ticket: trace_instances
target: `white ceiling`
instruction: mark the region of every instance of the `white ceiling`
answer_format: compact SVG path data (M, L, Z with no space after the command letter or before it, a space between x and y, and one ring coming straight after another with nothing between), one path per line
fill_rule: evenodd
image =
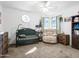
M1 1L0 4L3 4L1 5L5 7L14 8L20 10L28 11L33 12L40 12L40 4L41 6L44 1ZM50 11L61 11L61 8L63 11L64 7L66 9L74 6L75 5L79 5L79 2L77 1L47 1L50 3L49 6L48 6Z

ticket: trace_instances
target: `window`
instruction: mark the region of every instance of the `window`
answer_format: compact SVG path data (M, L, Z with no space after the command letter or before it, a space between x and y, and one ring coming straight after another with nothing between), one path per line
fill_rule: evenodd
M51 27L54 29L56 29L56 17L52 17L51 22Z

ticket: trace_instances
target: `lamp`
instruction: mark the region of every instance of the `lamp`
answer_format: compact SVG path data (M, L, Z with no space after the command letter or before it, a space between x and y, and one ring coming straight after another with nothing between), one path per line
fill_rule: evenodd
M19 24L17 30L19 29L22 24Z

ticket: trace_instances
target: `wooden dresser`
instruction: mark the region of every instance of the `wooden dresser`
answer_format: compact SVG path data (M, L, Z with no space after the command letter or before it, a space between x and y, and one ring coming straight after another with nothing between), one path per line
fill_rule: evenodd
M0 56L5 55L8 51L8 32L3 32L5 33L1 33L0 36Z
M69 45L69 40L70 42L69 35L62 34L58 34L57 37L57 42L65 45Z

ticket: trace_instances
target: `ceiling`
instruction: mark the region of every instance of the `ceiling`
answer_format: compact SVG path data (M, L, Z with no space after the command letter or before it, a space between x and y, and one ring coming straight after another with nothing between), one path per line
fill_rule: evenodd
M61 9L64 10L64 8L67 9L74 6L75 5L79 5L79 2L77 1L1 1L0 4L2 4L3 7L7 7L16 9L21 10L32 12L41 12L42 11L41 8L43 7L39 7L42 5L47 2L49 2L49 5L45 8L48 8L49 11L56 11L54 12L59 11L61 11Z

